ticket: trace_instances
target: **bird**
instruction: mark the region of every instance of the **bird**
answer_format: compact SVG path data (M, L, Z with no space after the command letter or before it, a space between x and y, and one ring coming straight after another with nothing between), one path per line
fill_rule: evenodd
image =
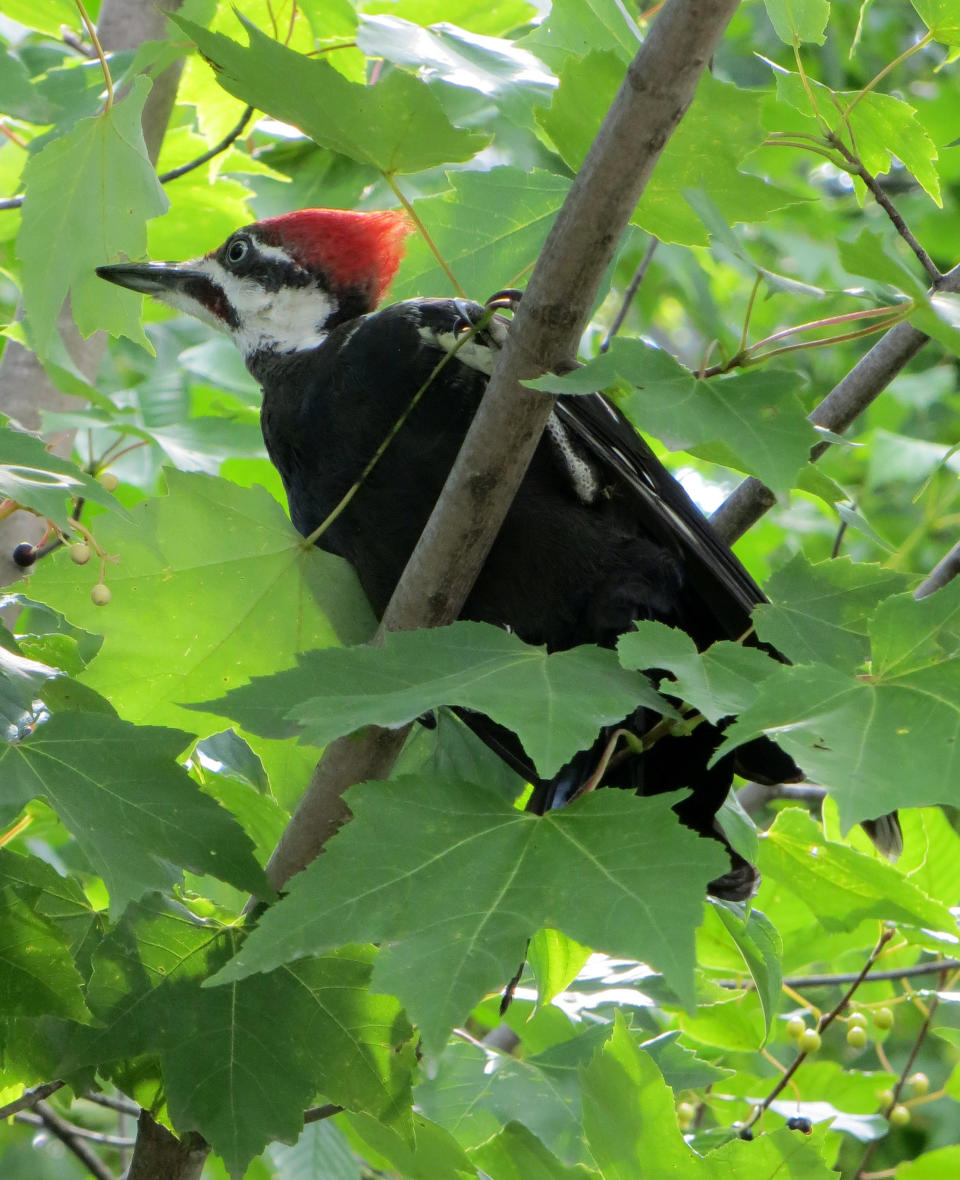
M97 267L98 276L179 309L231 335L263 393L261 424L268 455L280 474L294 527L307 538L341 506L316 543L350 562L378 618L384 609L435 504L490 377L493 357L509 329L509 319L465 298L421 297L379 305L399 267L411 224L402 212L306 208L237 228L215 251L186 262L115 263ZM586 643L610 647L639 620L652 619L684 630L701 650L718 640L751 635L751 610L766 599L758 585L623 413L602 394L559 396L520 487L460 616L506 628L525 642L558 651ZM515 735L480 714L459 711L463 721L533 786L530 809L542 812L569 802L589 785L622 786L644 795L688 789L674 809L682 822L703 836L721 840L730 854L731 869L707 885L714 896L741 901L754 893L759 875L728 843L715 819L737 772L766 784L800 780L803 772L765 736L707 767L723 734L705 721L684 736L667 733L644 752L628 748L608 757L611 736L618 728L643 736L660 718L640 707L549 780L540 779ZM492 301L501 308L519 293Z

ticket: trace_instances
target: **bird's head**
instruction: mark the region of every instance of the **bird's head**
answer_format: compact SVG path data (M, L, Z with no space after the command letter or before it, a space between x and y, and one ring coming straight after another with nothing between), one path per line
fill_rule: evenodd
M246 360L263 351L286 353L317 347L334 326L374 310L398 268L409 224L403 214L393 211L365 212L325 209L309 209L263 220L236 230L219 248L201 258L181 263L114 264L96 268L100 277L158 299L233 335Z

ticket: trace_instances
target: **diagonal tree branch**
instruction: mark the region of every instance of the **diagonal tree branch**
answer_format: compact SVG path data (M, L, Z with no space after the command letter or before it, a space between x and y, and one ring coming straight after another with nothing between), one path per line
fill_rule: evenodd
M861 359L831 391L809 416L811 422L834 433L842 433L874 401L928 340L929 336L907 323L901 323L887 332ZM720 537L729 544L739 538L775 504L774 494L754 477L747 477L711 517L711 522ZM960 264L947 273L933 290L942 292L960 292ZM816 461L829 446L829 442L819 442L811 450L811 461Z
M673 0L661 10L638 52L557 217L532 274L481 405L437 505L384 614L380 632L446 624L456 619L517 490L553 405L552 397L521 388L519 380L574 367L579 341L602 277L660 153L692 100L698 81L738 4L738 0ZM266 869L276 888L308 864L349 814L340 797L351 784L387 774L405 737L404 731L371 731L330 744Z

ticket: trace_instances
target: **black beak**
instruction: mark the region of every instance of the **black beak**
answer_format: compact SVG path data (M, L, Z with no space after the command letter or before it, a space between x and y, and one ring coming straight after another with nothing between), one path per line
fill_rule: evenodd
M181 263L148 262L139 264L133 263L112 264L97 267L96 272L99 277L116 284L144 294L159 296L175 291L184 291L190 284L198 282L209 285L209 277Z

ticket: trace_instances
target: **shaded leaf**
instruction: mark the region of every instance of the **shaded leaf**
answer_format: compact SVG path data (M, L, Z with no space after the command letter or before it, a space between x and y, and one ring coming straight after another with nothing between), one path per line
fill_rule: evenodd
M3 997L3 1015L8 1019L18 1016L36 1017L50 1015L86 1022L90 1016L83 999L83 980L73 960L66 937L56 926L29 906L14 888L6 886L0 888L0 993Z
M434 1076L421 1082L415 1090L418 1106L434 1121L447 1129L465 1149L472 1151L490 1139L506 1123L518 1119L549 1151L568 1165L586 1161L579 1115L578 1067L588 1061L599 1040L605 1039L606 1029L596 1026L549 1051L522 1058L486 1049L481 1045L450 1041L438 1059Z
M169 1111L178 1131L200 1130L237 1176L270 1140L295 1141L303 1125L302 1114L318 1091L351 1109L364 1110L403 1127L410 1102L409 1077L413 1062L409 1027L393 998L367 992L373 951L360 946L221 989L201 990L203 977L225 961L236 935L212 922L200 922L178 906L158 899L132 908L97 953L88 998L104 1027L75 1031L62 1066L66 1069L154 1051L161 1054Z
M716 758L764 731L789 753L812 780L828 788L837 801L843 830L863 819L875 818L901 806L920 806L937 803L957 805L960 734L960 658L953 654L952 637L944 659L940 639L945 627L955 628L960 606L960 584L953 583L918 604L909 596L895 596L884 601L869 624L872 659L870 674L819 664L777 668L765 683L763 697L741 713L727 731Z
M232 980L349 941L389 941L375 968L374 985L398 996L422 1032L425 1052L436 1057L448 1032L485 992L504 986L520 962L527 938L543 925L559 929L586 945L653 963L687 1004L691 1000L694 926L700 921L705 884L725 866L722 851L679 825L666 797L646 800L614 791L597 792L540 818L514 809L493 791L466 784L407 779L353 788L346 796L354 818L327 846L323 855L292 881L289 897L272 909L216 982Z
M27 740L0 748L0 815L13 816L31 799L40 797L49 802L81 846L94 871L102 877L110 893L111 914L116 917L128 903L151 890L167 888L176 877L173 864L200 874L209 873L249 892L271 891L252 854L252 845L231 815L199 790L176 759L190 740L190 734L134 725L103 714L63 713L46 720Z
M220 708L252 731L269 735L284 732L284 718L299 722L303 740L323 747L334 738L370 724L398 727L441 705L459 705L485 714L517 733L540 775L553 775L580 750L591 746L603 726L623 720L641 704L670 714L672 708L653 691L644 677L621 669L613 652L588 646L550 654L491 624L461 621L444 628L386 634L383 647L358 647L309 652L301 656L298 668L232 691L221 702L203 702L203 709Z
M530 387L558 393L585 393L619 384L628 390L616 400L635 425L661 439L671 450L686 449L754 474L779 496L786 496L798 471L806 462L815 436L797 393L800 383L799 374L773 370L751 371L700 381L667 353L638 340L615 338L607 352L564 377L548 376L527 383Z
M476 1171L450 1134L418 1113L414 1113L412 1120L414 1134L405 1136L370 1116L361 1114L346 1114L337 1121L365 1163L386 1171L391 1170L409 1180L433 1180L437 1177L449 1177L453 1180L462 1175L472 1180Z
M567 1166L548 1150L537 1137L520 1122L508 1122L504 1128L480 1147L470 1153L471 1160L494 1180L584 1180L599 1173L580 1165Z
M675 1091L705 1088L733 1075L734 1071L714 1064L701 1058L692 1050L678 1043L677 1039L681 1034L677 1028L664 1033L653 1039L642 1043L641 1048L652 1057L668 1085Z
M640 620L635 625L635 630L619 637L617 648L621 662L628 668L641 667L661 669L669 672L671 677L661 681L661 689L692 705L712 722L744 709L755 701L763 681L777 668L778 664L762 651L732 642L719 641L702 653L698 652L691 638L683 631L652 620Z
M798 553L768 580L763 589L771 602L759 606L753 615L758 635L795 663L822 662L841 669L855 669L865 661L869 653L868 622L879 604L888 596L902 592L906 587L906 576L877 565L855 563L844 557L813 564Z

